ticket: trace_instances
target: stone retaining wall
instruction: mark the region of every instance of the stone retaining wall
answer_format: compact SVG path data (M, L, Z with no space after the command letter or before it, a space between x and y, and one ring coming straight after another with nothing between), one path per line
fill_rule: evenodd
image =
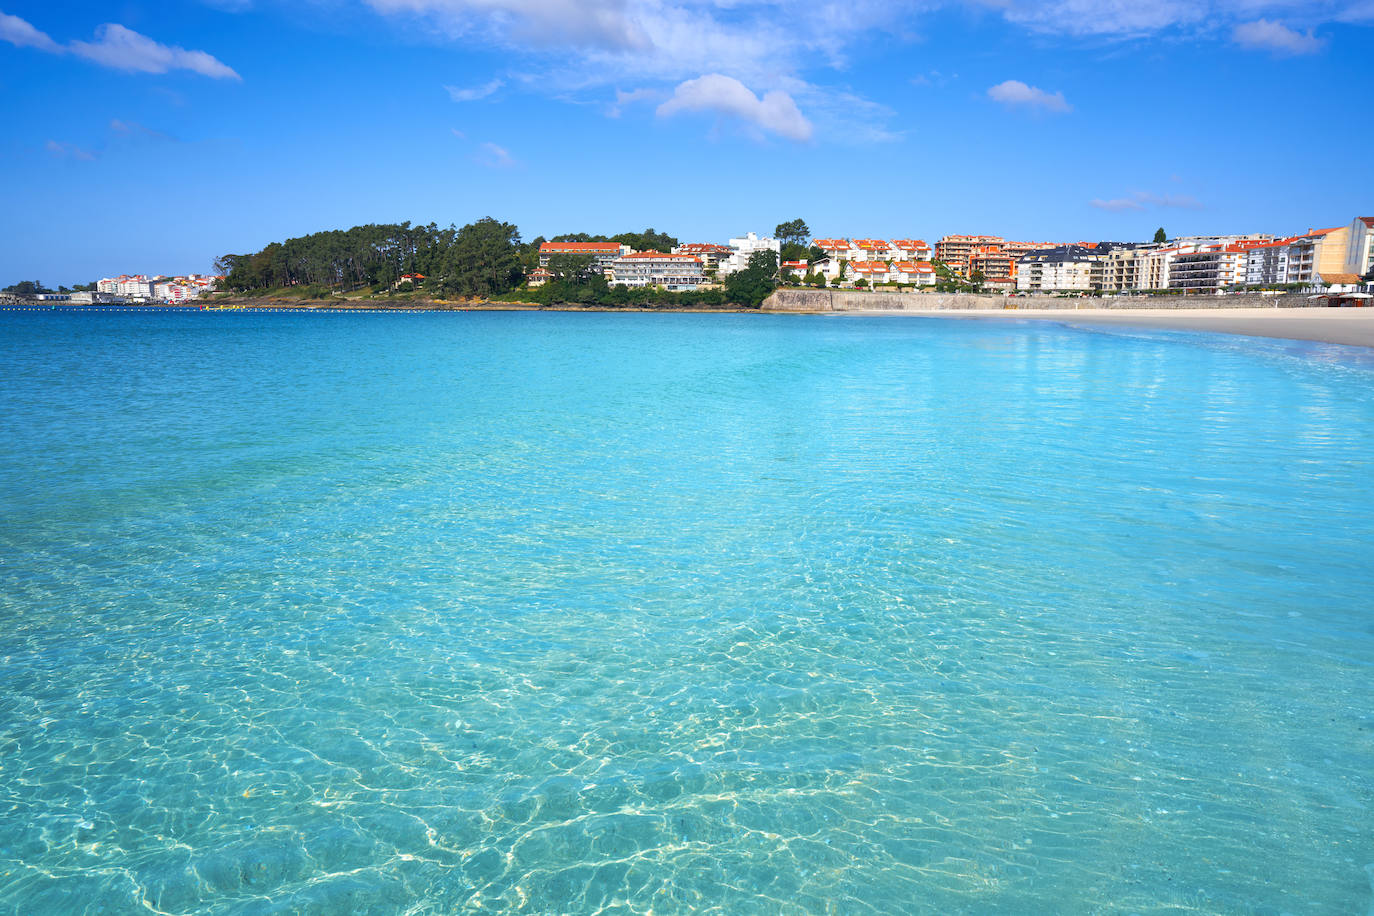
M813 290L778 289L763 302L762 310L789 312L837 312L863 310L899 310L1047 309L1070 310L1085 308L1100 309L1298 308L1325 305L1324 301L1300 295L1264 296L1247 294L1219 296L1141 296L1102 298L1061 298L1049 296L1029 296L1010 298L1004 296L951 293L871 292L852 290Z

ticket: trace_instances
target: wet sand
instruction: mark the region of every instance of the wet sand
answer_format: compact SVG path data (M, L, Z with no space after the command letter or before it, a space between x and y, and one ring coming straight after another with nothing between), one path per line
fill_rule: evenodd
M1074 325L1118 325L1314 341L1374 348L1374 308L1230 309L1085 309L987 310L920 310L845 312L836 314L904 315L972 320L1048 320Z

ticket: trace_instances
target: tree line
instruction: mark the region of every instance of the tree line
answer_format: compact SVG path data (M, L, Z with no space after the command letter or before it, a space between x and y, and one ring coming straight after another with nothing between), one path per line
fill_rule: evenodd
M517 227L488 217L462 227L412 224L369 224L345 230L324 231L269 244L259 251L245 254L226 254L215 260L215 269L225 276L224 285L234 291L249 293L291 287L313 287L318 294L345 293L368 287L377 292L393 287L406 274L424 275L432 295L490 296L509 291L523 279L523 249Z
M216 272L225 276L224 288L253 295L285 289L320 297L366 290L375 293L406 287L403 277L420 274L422 291L433 299L466 296L509 299L523 283L527 272L538 266L543 236L524 243L516 226L487 217L459 228L453 225L368 224L345 230L324 231L269 244L257 252L223 255L214 261ZM592 259L571 255L555 255L554 271L558 279L540 288L520 291L520 300L551 303L570 302L615 306L645 304L756 307L776 286L778 263L772 251L751 259L748 269L725 278L724 288L676 293L611 286L592 266ZM574 232L546 240L557 242L613 242L640 251L670 251L680 243L675 236L651 228L609 236ZM802 256L808 253L800 243L810 234L802 220L780 225L791 252L801 249Z

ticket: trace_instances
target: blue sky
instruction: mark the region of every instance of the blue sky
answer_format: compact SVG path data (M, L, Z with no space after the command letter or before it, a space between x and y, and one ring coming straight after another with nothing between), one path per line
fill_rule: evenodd
M117 3L0 1L0 97L6 129L0 137L0 286L23 278L70 284L121 272L204 272L219 253L253 251L274 239L368 222L464 223L488 215L518 224L525 238L577 231L610 233L654 227L688 240L715 241L801 216L818 236L936 237L961 231L1037 240L1144 239L1162 224L1172 234L1266 231L1287 234L1374 213L1368 151L1374 138L1367 49L1374 46L1374 0L966 0L799 2L792 0L656 0L644 3L555 0L123 0Z

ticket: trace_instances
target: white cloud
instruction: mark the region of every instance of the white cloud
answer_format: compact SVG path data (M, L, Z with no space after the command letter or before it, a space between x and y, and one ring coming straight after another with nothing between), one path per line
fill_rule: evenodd
M738 80L717 72L686 81L677 86L672 97L657 107L657 115L667 117L682 112L710 112L739 119L758 128L793 140L804 141L812 137L813 127L801 113L792 97L782 90L772 90L759 97Z
M1144 3L1133 0L1009 0L975 0L976 4L999 9L1007 20L1034 30L1075 35L1139 36L1149 34L1182 24L1202 21L1208 13L1205 0L1154 0Z
M447 85L444 87L454 102L463 102L474 101L489 97L503 87L505 81L496 78L480 86L469 88L461 88Z
M1293 30L1276 21L1260 19L1253 22L1243 23L1234 28L1232 35L1235 42L1245 47L1271 50L1278 53L1295 55L1315 53L1324 47L1324 41L1314 36L1310 31L1305 34Z
M546 46L567 45L586 48L629 49L646 47L647 39L623 0L478 0L366 0L369 6L384 14L410 14L429 18L453 37L483 32L500 38Z
M47 35L19 17L0 13L0 39L19 47L32 47L51 53L60 53L62 48Z
M1090 205L1096 208L1113 212L1117 212L1146 209L1140 201L1130 198L1116 198L1107 200L1097 199L1090 200Z
M1166 194L1138 191L1126 197L1107 199L1094 199L1089 202L1090 206L1111 212L1142 211L1150 208L1167 209L1180 209L1199 210L1204 208L1201 202L1189 195Z
M1056 113L1066 113L1072 110L1061 92L1051 93L1017 80L1007 80L988 89L986 94L994 100L1009 107L1017 106L1035 110Z
M141 34L114 23L108 23L96 29L96 40L92 42L72 41L68 47L71 52L101 65L130 72L163 73L175 70L189 70L212 78L240 80L240 76L232 69L204 51L187 50L179 47L163 45Z
M73 41L64 47L23 19L0 13L0 39L21 47L28 46L53 54L71 53L104 66L132 72L163 73L173 70L188 70L217 79L241 80L236 72L206 52L164 45L118 24L108 23L97 28L94 42Z
M1259 16L1282 17L1312 26L1327 22L1374 22L1374 3L1369 0L1153 0L1147 4L1131 0L964 0L968 4L997 10L1009 21L1038 32L1112 38L1144 37L1172 30L1195 35L1221 34L1244 25L1256 25L1251 20ZM1267 41L1261 40L1258 46L1275 47L1274 41L1285 42L1278 48L1293 53L1309 53L1317 49L1308 41L1312 36L1290 31L1277 23L1267 23ZM1291 33L1287 36L1277 36L1274 26Z
M83 161L92 161L97 157L94 152L81 148L69 143L63 143L53 140L48 140L45 146L46 150L55 157L62 158L70 158Z
M479 147L479 152L473 159L481 165L493 168L509 168L516 162L508 150L492 142L482 142Z

